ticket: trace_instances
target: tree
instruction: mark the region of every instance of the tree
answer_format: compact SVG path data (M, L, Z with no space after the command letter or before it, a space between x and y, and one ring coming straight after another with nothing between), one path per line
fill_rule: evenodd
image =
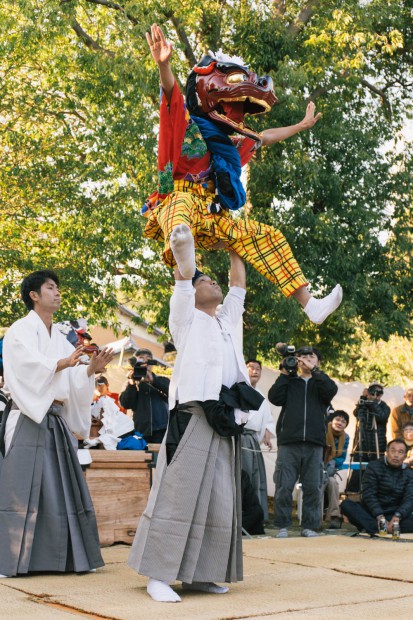
M316 342L326 349L332 364L344 359L367 337L388 339L391 334L411 335L411 259L412 147L400 134L406 118L411 118L413 56L411 2L338 0L332 5L321 0L229 3L225 0L168 2L168 7L155 1L69 0L41 2L7 0L1 7L0 194L0 250L3 261L0 274L2 295L1 324L8 324L23 313L16 286L25 272L48 265L57 269L66 287L61 315L66 318L88 312L91 322L116 322L117 301L135 300L143 314L165 327L171 276L159 260L160 246L144 239L140 207L156 185L156 144L158 77L146 48L144 32L154 20L162 24L175 44L174 70L181 85L195 60L210 48L240 54L259 73L272 73L280 104L264 117L250 121L259 128L292 124L302 117L307 99L313 99L324 117L312 131L258 152L248 171L249 215L282 229L317 294L340 282L346 295L341 309L319 328L310 325L294 302L285 300L261 276L249 270L248 312L245 316L245 352L273 360L275 341ZM226 277L228 262L224 252L199 254L203 269Z

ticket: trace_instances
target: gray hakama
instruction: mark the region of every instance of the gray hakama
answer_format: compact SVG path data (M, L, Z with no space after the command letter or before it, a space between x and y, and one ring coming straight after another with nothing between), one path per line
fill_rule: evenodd
M100 551L96 520L92 501L75 450L77 442L59 413L61 408L53 404L39 425L26 416L20 413L10 446L4 458L0 457L0 573L9 576L19 575L37 571L84 572L104 565ZM5 420L1 428L3 435L0 439L4 452L4 436Z
M241 457L242 468L249 476L254 490L257 496L264 513L264 520L268 520L268 503L267 490L266 473L264 460L258 440L256 431L245 429L241 437L242 452Z
M242 511L240 487L240 448L238 439L220 437L209 425L199 402L185 403L185 407L192 415L184 434L169 465L166 461L165 439L159 454L154 482L145 511L141 517L127 564L141 574L170 583L176 580L187 582L233 582L242 579Z

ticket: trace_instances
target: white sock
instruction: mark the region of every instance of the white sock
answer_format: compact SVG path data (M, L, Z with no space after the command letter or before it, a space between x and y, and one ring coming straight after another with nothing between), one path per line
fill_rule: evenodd
M338 283L331 293L322 299L315 299L312 296L305 306L304 311L312 322L316 324L320 324L333 312L338 308L342 300L343 293L342 288Z
M0 579L4 578L8 578L10 577L2 574L0 574Z
M197 582L187 583L183 582L182 585L183 589L187 590L200 591L208 593L219 594L223 594L229 591L229 588L220 586L212 582Z
M150 578L148 582L147 589L148 594L152 597L152 599L158 602L169 602L173 603L182 601L177 593L165 582Z
M185 224L182 224L175 227L172 232L170 238L170 242L171 248L179 270L184 279L191 279L194 275L196 267L195 258L195 246L193 237L189 227Z

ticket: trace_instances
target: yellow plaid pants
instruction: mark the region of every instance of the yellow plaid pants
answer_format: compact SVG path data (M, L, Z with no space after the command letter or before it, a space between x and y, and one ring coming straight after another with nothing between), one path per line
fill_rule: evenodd
M214 196L200 185L186 181L174 181L174 192L167 196L163 202L150 212L144 236L164 242L163 259L166 264L172 267L176 265L170 246L170 234L177 225L184 223L189 226L194 237L196 247L209 250L219 241L224 241L242 258L249 263L260 273L276 285L287 298L298 289L308 284L283 234L273 227L252 220L234 217L224 210L216 214L210 214L207 208Z

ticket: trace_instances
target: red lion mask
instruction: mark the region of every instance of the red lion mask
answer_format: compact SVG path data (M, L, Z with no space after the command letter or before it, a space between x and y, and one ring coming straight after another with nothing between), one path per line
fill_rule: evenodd
M259 77L245 66L232 61L222 61L207 55L194 68L188 78L186 88L186 101L189 112L198 115L207 116L215 122L224 124L235 132L247 136L257 141L261 140L258 133L247 127L244 122L244 116L248 114L253 115L265 113L278 101L273 90L273 82L270 76L263 76Z

